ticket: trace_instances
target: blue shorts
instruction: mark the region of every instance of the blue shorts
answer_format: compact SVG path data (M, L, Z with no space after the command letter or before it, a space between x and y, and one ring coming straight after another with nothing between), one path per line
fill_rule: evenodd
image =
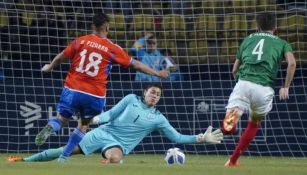
M105 130L99 127L98 127L86 133L79 144L79 148L81 149L84 154L84 155L88 155L100 149L101 149L102 152L109 148L115 146L119 146L123 151L123 148L119 142L110 134Z
M79 113L81 118L83 118L90 119L104 111L103 110L105 105L105 98L100 98L76 91L71 90L67 88L64 88L61 95L59 102L57 105L57 112L62 116L66 118L71 118L75 113L75 115Z

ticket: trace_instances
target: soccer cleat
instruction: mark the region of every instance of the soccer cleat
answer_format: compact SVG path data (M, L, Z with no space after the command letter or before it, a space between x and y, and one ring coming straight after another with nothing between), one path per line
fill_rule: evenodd
M233 111L232 112L228 112L225 117L223 121L223 130L224 134L231 134L235 132L236 130L236 125L238 121L238 116L237 112Z
M103 164L109 164L110 163L109 159L102 159L100 162Z
M232 163L230 160L230 158L225 164L224 166L227 167L240 167L240 164L238 162Z
M35 144L38 146L40 146L44 144L47 139L53 131L53 127L50 125L46 125L36 136L35 140Z
M67 163L69 161L68 158L68 157L62 155L61 154L57 160L58 163Z
M23 161L23 158L19 156L9 156L7 157L6 158L7 162L19 162Z

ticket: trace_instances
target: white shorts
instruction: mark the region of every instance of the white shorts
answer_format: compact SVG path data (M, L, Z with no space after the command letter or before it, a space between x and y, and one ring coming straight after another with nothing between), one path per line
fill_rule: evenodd
M274 95L274 91L271 87L259 85L252 82L241 80L239 80L236 84L230 96L228 101L228 105L226 107L227 109L237 107L243 111L245 112L249 111L250 112L254 112L257 114L266 114L271 111L272 107L272 103Z

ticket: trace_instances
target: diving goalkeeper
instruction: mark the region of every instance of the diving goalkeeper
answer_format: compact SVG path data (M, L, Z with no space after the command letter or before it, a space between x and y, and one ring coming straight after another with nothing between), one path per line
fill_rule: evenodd
M143 98L139 97L134 94L130 94L124 97L121 101L108 111L101 114L93 118L93 123L102 124L97 128L92 130L85 135L79 144L79 145L74 148L73 154L81 154L88 155L100 149L105 163L118 163L122 160L124 156L130 153L145 136L156 130L160 131L162 133L169 139L174 142L181 144L206 143L211 144L216 144L221 142L223 138L223 135L220 129L218 129L212 132L212 126L209 126L205 133L203 133L196 135L184 135L179 133L173 128L165 117L155 107L161 98L162 88L159 84L152 83L146 87L143 93ZM63 151L63 147L55 149L49 149L31 156L23 158L18 156L10 156L6 159L11 162L16 162L20 161L29 162L50 161L59 157Z

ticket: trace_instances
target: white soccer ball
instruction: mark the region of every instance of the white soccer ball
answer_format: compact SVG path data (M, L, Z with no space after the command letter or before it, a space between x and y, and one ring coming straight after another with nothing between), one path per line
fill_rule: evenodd
M171 148L167 150L164 160L165 160L167 164L184 164L185 160L185 154L178 148Z
M208 112L209 110L209 104L208 104L203 101L197 105L197 110L201 112Z
M161 63L163 68L166 69L167 69L174 66L174 60L172 58L166 57L162 60L162 62Z

